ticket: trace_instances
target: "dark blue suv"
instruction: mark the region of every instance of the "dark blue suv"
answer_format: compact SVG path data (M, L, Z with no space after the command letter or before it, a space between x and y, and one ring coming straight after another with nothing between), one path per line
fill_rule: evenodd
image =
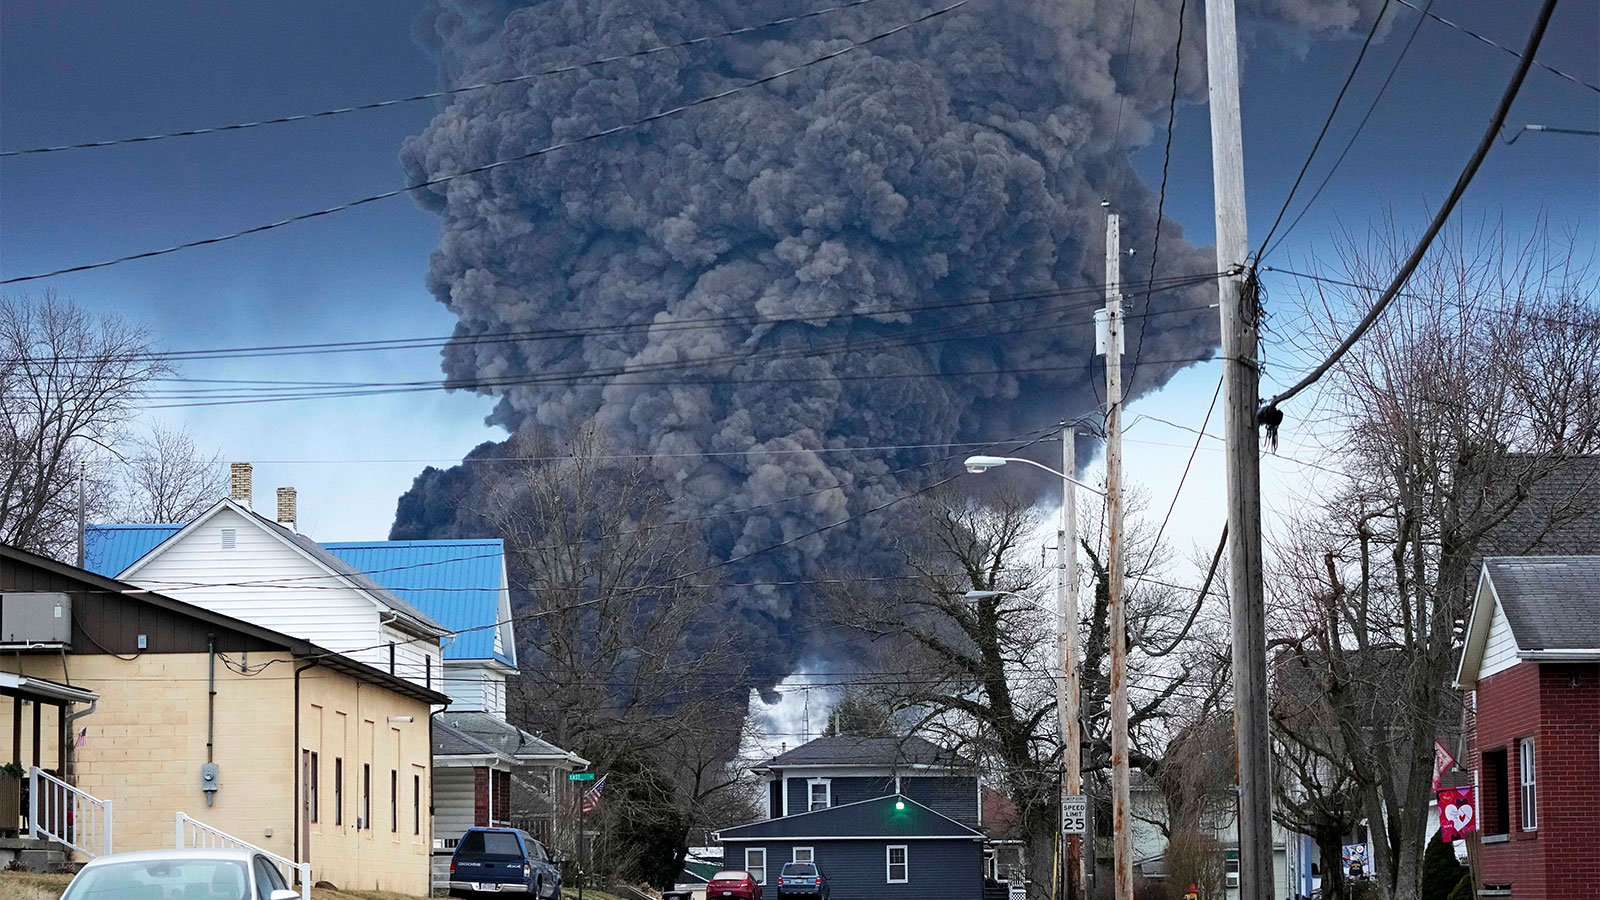
M524 831L507 828L474 828L467 831L459 841L450 864L450 897L470 898L493 894L523 894L539 900L560 900L560 872L542 844Z

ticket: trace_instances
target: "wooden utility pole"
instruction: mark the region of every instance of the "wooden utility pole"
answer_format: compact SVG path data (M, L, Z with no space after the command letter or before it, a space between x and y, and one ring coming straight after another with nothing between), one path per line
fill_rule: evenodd
M1232 627L1235 728L1239 781L1240 900L1269 900L1273 876L1269 733L1267 693L1257 411L1259 407L1258 312L1254 291L1247 291L1248 247L1244 185L1237 41L1234 0L1208 0L1206 7L1208 76L1214 182L1217 259L1219 282L1225 422L1228 519L1229 587Z
M1123 524L1121 424L1122 412L1121 356L1123 351L1123 316L1120 289L1120 217L1112 212L1106 219L1106 306L1104 311L1103 350L1106 362L1107 439L1106 443L1109 601L1112 782L1113 790L1113 879L1115 900L1132 900L1132 858L1128 732L1127 643L1123 567Z
M1081 742L1079 722L1080 684L1078 642L1078 604L1076 504L1075 485L1071 479L1075 474L1075 429L1062 423L1062 472L1068 477L1063 479L1062 505L1057 537L1057 580L1058 642L1062 674L1058 682L1057 711L1062 748L1063 774L1061 790L1063 798L1081 793ZM1064 867L1065 897L1069 900L1083 900L1082 877L1082 838L1075 833L1066 837L1066 849Z

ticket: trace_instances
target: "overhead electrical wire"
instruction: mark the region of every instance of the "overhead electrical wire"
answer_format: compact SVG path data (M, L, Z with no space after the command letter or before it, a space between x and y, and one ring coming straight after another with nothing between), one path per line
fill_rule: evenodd
M1371 46L1392 0L1384 0L1383 6L1379 10L1346 78L1341 87L1328 114L1277 215L1260 246L1264 248L1268 245L1292 202L1335 118L1345 96L1361 66L1366 55ZM1259 261L1262 255L1262 250L1258 250L1255 257Z
M358 198L330 207L308 212L228 233L91 263L75 265L40 273L0 279L0 284L13 284L107 267L229 241L340 213L363 206L520 163L578 145L635 129L772 82L903 32L917 25L948 14L966 5L970 0L956 1L889 29L765 76L738 84L609 128L562 141L515 156L428 179L412 185Z
M1257 266L1275 249L1282 244L1321 195L1347 156L1372 116L1413 44L1426 17L1419 16L1405 42L1382 83L1374 95L1362 118L1350 135L1338 156L1315 190L1283 232L1271 246L1264 245L1256 261ZM1428 9L1435 0L1427 0Z
M376 352L569 339L624 334L639 330L664 333L744 325L757 326L816 323L829 324L841 320L998 305L1087 294L1097 296L1104 292L1105 284L1093 283L1075 287L1001 294L975 294L936 303L914 304L791 316L767 316L745 313L657 321L653 319L575 328L550 328L397 338L167 350L128 355L128 359L151 359L167 362L230 360L333 353ZM94 356L51 355L0 358L0 362L27 362L49 364L94 361ZM1167 289L1194 279L1217 278L1218 272L1198 272L1167 276L1144 286L1152 290Z
M557 66L526 74L390 99L308 113L165 133L17 150L0 151L0 158L161 141L169 139L252 129L265 126L299 122L449 97L581 70L611 63L625 61L782 26L862 6L876 0L853 0L845 3L757 24L650 47L641 50L607 56L580 63Z
M1174 50L1173 72L1169 104L1169 113L1164 151L1149 270L1149 284L1153 284L1158 259L1175 124L1176 103L1178 96L1187 0L1180 0L1177 33ZM1141 326L1136 342L1134 357L1127 379L1126 393L1130 394L1142 355L1142 345L1146 328ZM1144 307L1148 315L1151 302L1151 291L1145 290Z
M1545 0L1529 36L1527 46L1479 144L1459 176L1455 185L1428 228L1389 285L1367 313L1351 332L1321 363L1294 385L1268 400L1261 408L1260 413L1277 412L1277 405L1292 398L1317 381L1353 347L1378 319L1408 281L1477 173L1502 128L1546 32L1558 0Z
M1519 59L1524 58L1522 54L1491 39L1480 33L1444 17L1421 8L1409 0L1396 0L1403 5L1422 14L1426 17L1463 33L1481 42ZM1600 85L1589 82L1535 59L1534 64L1550 73L1587 89L1600 93Z

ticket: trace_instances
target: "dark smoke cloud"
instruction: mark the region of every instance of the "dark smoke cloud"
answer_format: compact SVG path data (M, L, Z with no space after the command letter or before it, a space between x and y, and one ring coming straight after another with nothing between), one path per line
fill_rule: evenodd
M471 379L632 366L907 335L930 327L959 326L964 340L784 359L697 374L764 379L743 384L643 385L615 381L502 388L491 421L508 429L566 432L593 420L616 451L658 454L650 464L690 516L755 506L843 481L852 486L709 524L710 545L725 557L758 549L877 505L932 477L930 471L861 480L929 460L928 452L694 456L714 452L993 440L1095 409L1098 399L1087 370L1027 375L962 374L1089 363L1093 356L1092 314L1085 296L857 318L853 312L1083 286L1103 280L1101 198L1111 197L1124 217L1124 245L1139 249L1124 278L1144 279L1154 224L1154 196L1129 167L1125 153L1164 123L1178 0L1144 0L1130 40L1126 5L1070 0L975 0L961 10L800 73L661 122L428 191L421 202L444 220L427 285L459 318L459 337L509 330L744 315L815 317L811 324L655 331L526 344L456 342L444 355L449 377ZM796 64L920 15L939 2L882 1L779 29L458 97L400 156L414 183L579 137ZM520 5L489 0L439 0L419 26L452 83L506 78L549 67L672 42L793 14L795 5L764 0L556 0ZM1144 332L1135 391L1151 391L1216 340L1212 311L1132 320L1128 363ZM426 472L401 504L395 537L443 536L474 528L458 514L496 466ZM741 575L799 574L877 544L854 529L840 529L743 566ZM1345 28L1376 3L1252 0L1246 8L1300 27ZM1163 224L1159 275L1210 272L1215 259ZM1186 98L1204 93L1199 3L1191 3L1181 82ZM801 614L794 592L748 592L743 612L770 625ZM1205 305L1214 287L1155 294L1152 309ZM942 378L867 380L850 376L934 373Z

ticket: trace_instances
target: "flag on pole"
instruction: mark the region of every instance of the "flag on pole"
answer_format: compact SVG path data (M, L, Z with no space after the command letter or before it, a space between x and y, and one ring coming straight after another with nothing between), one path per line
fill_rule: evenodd
M77 734L73 742L73 748L81 748L86 744L87 736L87 728L83 727Z
M1456 761L1451 753L1440 742L1435 741L1435 755L1433 768L1432 787L1437 794L1442 788L1442 776Z
M593 786L584 793L582 799L582 810L585 815L591 814L598 810L601 804L603 790L607 776L601 776L599 780L595 782Z

